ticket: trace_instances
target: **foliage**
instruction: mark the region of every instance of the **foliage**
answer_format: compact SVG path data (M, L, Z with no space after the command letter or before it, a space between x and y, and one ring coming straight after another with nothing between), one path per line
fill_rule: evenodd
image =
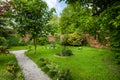
M24 80L24 76L20 68L17 63L17 61L14 55L12 54L5 56L4 55L0 55L0 80ZM7 70L10 70L15 71L15 74L13 74ZM11 66L14 65L14 67Z
M10 35L7 37L8 43L8 47L14 46L18 46L19 45L20 37L16 35L12 34L14 35Z
M86 44L87 43L83 36L79 33L75 32L74 33L66 35L63 36L61 40L61 44L64 45L78 46L82 46Z
M61 52L56 54L56 55L61 56L69 56L73 55L72 51L69 49L67 49L67 46L63 46L65 47L61 50Z
M62 56L69 56L73 55L71 50L67 49L69 50L63 49L61 53Z
M47 23L48 28L47 26L47 31L49 32L53 35L56 33L58 33L59 27L59 17L56 15L52 15L51 20L50 18L48 25Z
M11 73L14 77L15 79L17 75L16 75L19 69L17 65L17 63L9 62L7 64L6 70Z
M78 6L74 3L78 2L79 4L80 5L84 7L93 7L91 8L94 16L97 15L98 15L105 10L110 7L116 2L120 0L58 0L60 1L64 1L68 4L74 4L74 7ZM88 6L91 5L93 6Z
M71 80L70 71L71 70L63 70L59 69L58 65L55 64L51 62L47 59L43 58L40 58L38 61L39 64L42 70L48 74L52 79L53 77L53 80Z
M77 2L76 5L76 7L74 7L71 5L69 5L62 11L59 24L61 28L61 32L64 34L68 34L76 32L83 33L88 33L93 35L94 36L98 35L99 33L98 34L99 28L99 23L97 19L99 17L94 16L93 18L91 15L92 13L90 9L81 7L80 6Z
M11 31L10 26L9 26L11 22L11 19L9 17L11 13L12 3L11 5L10 1L5 0L7 1L2 0L1 2L0 0L0 36L5 37L7 37Z
M32 51L32 45L28 45L27 48L28 49L27 52L28 52Z
M66 34L71 33L75 31L75 27L76 23L75 24L76 20L75 21L76 17L74 20L74 15L75 17L74 12L75 14L73 7L70 5L69 5L62 11L59 23L61 31L62 34Z
M120 4L119 6L120 2L119 1L119 3L115 3L114 5L106 10L102 13L101 12L101 16L100 20L102 21L101 24L101 29L102 33L100 34L104 34L101 36L107 36L111 38L109 40L111 45L113 48L120 48L120 38L118 37L120 33L119 28L120 30L120 21L119 23L120 17ZM110 13L112 14L109 14Z
M63 35L63 36L60 41L60 45L61 44L66 46L69 45L68 40L69 36L67 35Z
M45 31L47 27L46 28L46 24L47 24L49 19L50 19L52 14L54 10L54 9L49 10L46 3L44 1L40 0L30 0L32 1L26 0L12 0L14 5L14 11L13 15L15 20L16 23L17 21L17 25L15 26L18 26L17 29L20 34L25 35L26 33L30 34L33 40L34 46L34 54L36 54L37 42L37 38L43 34L44 34L47 32Z
M0 37L0 46L7 46L7 41L4 37Z
M48 37L46 36L41 36L40 38L39 36L38 43L39 45L43 45L48 44Z
M1 4L0 9L0 28L6 25L7 19L7 13L10 13L11 9L10 11L11 5L12 4L8 1L0 1L0 6Z
M70 72L70 70L69 69L60 71L59 72L56 79L59 80L72 80Z
M0 46L0 54L5 54L6 55L10 53L6 46Z
M120 53L116 53L114 54L114 58L116 62L116 63L120 65Z
M16 34L12 34L7 37L8 43L8 48L12 47L13 46L25 46L29 44L29 41L25 41L25 39L21 37L19 36L21 35Z
M83 43L84 39L80 33L75 33L77 32L74 33L69 35L68 42L70 45L76 46L81 45L79 46L83 45Z
M113 4L114 5L110 7L104 11L100 14L100 19L99 19L101 23L100 26L101 41L102 42L103 42L104 44L105 40L104 41L105 37L109 37L110 38L106 41L110 43L110 46L115 53L119 53L120 51L120 36L119 38L120 30L119 32L120 26L120 21L119 23L120 19L120 4L119 6L120 2L115 2L117 3ZM117 59L118 58L118 63L119 61L119 57L117 57L116 57L116 61ZM119 55L115 55L117 56Z
M6 54L4 55L9 54L9 51L7 49L7 45L8 47L7 42L8 42L4 37L0 37L0 54Z

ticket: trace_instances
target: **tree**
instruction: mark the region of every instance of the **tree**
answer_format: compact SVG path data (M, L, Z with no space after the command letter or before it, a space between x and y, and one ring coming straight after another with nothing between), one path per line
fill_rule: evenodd
M0 36L4 37L8 36L9 32L9 30L7 28L8 24L9 26L10 20L9 16L11 13L12 3L11 5L10 1L6 1L8 0L4 1L0 1Z
M109 7L110 7L116 2L120 0L58 0L60 1L64 1L68 4L75 4L77 2L79 2L80 5L85 6L90 6L92 4L93 15L98 15ZM73 5L75 6L77 5Z
M60 19L60 24L59 22L61 29L61 33L64 34L70 33L74 31L74 25L72 16L73 16L74 11L72 7L73 6L68 5L62 12Z
M101 33L101 36L104 36L101 38L105 38L105 36L110 37L109 42L111 43L111 47L115 49L117 49L115 50L120 52L120 36L119 38L120 30L120 4L119 6L120 2L116 2L112 7L110 7L104 11L100 14L100 19L99 19L101 22L101 26L100 24L101 30L100 29Z
M79 32L84 33L88 33L92 35L96 34L97 36L99 28L97 20L97 17L96 16L92 17L91 15L92 13L90 9L88 8L87 8L79 7L81 6L77 3L75 4L79 6L73 7L72 5L68 5L62 12L60 20L60 24L62 33L66 34L68 33Z
M46 24L47 24L49 19L50 19L52 12L53 14L54 9L50 10L48 9L47 5L44 1L40 0L18 0L20 1L16 0L12 0L12 1L14 5L13 14L12 16L14 16L15 21L17 24L17 28L18 32L24 36L26 33L30 34L33 40L34 46L34 54L36 54L37 42L37 38L41 35L46 33L45 28L46 30Z
M48 23L47 27L47 31L48 31L53 35L56 33L58 33L59 23L59 17L58 16L54 14L53 16L52 14L52 16Z

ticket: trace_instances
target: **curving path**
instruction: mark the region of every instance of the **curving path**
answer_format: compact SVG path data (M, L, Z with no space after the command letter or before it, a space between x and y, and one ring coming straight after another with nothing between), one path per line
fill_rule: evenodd
M38 68L36 64L25 55L24 54L26 50L20 50L16 51L11 51L11 53L15 54L17 59L18 63L20 66L25 76L25 80L52 80L43 72L42 72L40 68Z

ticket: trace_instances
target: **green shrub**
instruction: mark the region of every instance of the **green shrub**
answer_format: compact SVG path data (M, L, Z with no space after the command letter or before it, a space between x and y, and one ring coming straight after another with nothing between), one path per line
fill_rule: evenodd
M120 53L115 53L115 62L118 64L120 64Z
M19 42L18 46L26 46L31 43L27 41L27 42L24 40L23 40Z
M17 63L9 62L8 62L6 66L6 70L11 73L14 77L15 79L17 76L17 72L18 72L20 68L18 67Z
M61 56L69 56L73 55L71 50L67 49L69 50L63 49L61 53Z
M41 68L46 74L50 69L49 70L48 66L45 66Z
M70 72L70 70L68 68L67 70L63 70L59 71L56 77L56 80L71 80L72 78Z
M20 37L19 37L16 35L10 35L7 37L8 43L8 47L14 46L18 46L19 44Z
M7 46L7 41L4 37L0 37L0 46Z
M48 75L52 78L55 77L58 72L58 66L56 64L52 63L51 63L47 65L49 68L50 69L48 73L47 71Z
M69 45L68 40L69 36L68 35L64 35L61 40L60 43L62 45L67 45L65 46Z
M5 54L6 55L10 53L6 46L0 46L0 54Z
M69 56L73 55L72 51L70 49L66 49L66 47L65 45L61 52L56 54L56 55L63 56Z
M42 70L46 73L54 80L71 80L70 70L60 70L60 68L58 67L59 66L51 62L46 59L42 58L40 58L41 59L38 59L39 64L40 63L39 67L40 66ZM42 63L42 67L41 65ZM44 65L44 66L43 67L43 65Z
M80 46L88 44L87 43L87 42L84 38L80 33L75 32L75 33L70 34L68 35L64 35L63 38L62 38L60 43L63 45L68 46L66 45L76 46Z
M43 36L39 38L38 41L39 46L40 45L44 45L49 43L48 40L49 39L45 36Z
M68 43L73 46L80 46L84 44L82 43L86 41L85 40L80 33L75 32L75 33L69 35L68 39Z
M41 58L37 61L39 62L39 66L44 67L48 64L49 64L49 61L47 59Z
M19 35L13 34L11 36L10 34L7 38L8 42L8 47L15 46L25 46L29 44L29 42L26 42L23 37L22 39Z

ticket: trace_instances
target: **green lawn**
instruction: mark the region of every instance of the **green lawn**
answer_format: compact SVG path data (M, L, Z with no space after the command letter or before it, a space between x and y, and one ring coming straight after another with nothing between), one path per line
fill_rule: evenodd
M100 49L88 47L82 47L79 51L77 47L67 47L72 50L74 55L70 57L55 57L54 54L60 52L61 50L61 48L60 47L56 49L46 49L42 46L39 46L37 49L37 55L33 55L33 51L32 51L28 53L26 53L34 62L35 60L35 63L39 65L38 63L38 59L42 57L42 58L46 58L60 66L61 68L66 69L70 69L71 71L71 75L72 73L73 80L120 80L120 78L118 76L120 75L117 70L117 68L116 70L117 65L114 65L109 59L109 55L113 53L108 50L104 49Z
M12 48L11 46L9 50L19 50L28 49L28 46L12 46Z
M2 54L0 56L0 80L25 80L23 79L24 77L21 71L19 65L18 67L17 61L14 55L12 54L8 54L7 56ZM7 71L7 68L8 64L12 64L11 63L15 64L16 68L15 66L16 71L17 69L16 74L16 78L13 77L15 76L11 73Z

